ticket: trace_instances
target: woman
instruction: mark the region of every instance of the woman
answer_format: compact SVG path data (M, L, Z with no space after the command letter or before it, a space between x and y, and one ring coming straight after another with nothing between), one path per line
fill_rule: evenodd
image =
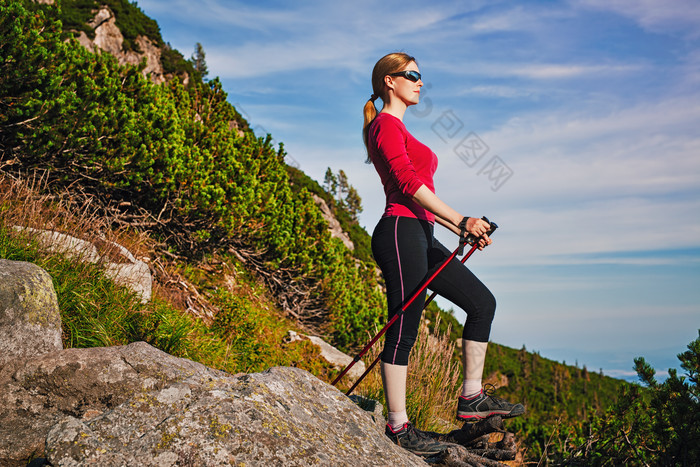
M460 236L460 223L466 222L466 232L479 238L479 249L492 243L487 234L491 226L480 218L465 217L443 202L434 194L433 175L437 167L437 158L431 150L413 137L401 121L407 108L418 103L423 82L415 59L404 53L391 53L376 62L372 75L373 94L365 105L363 135L368 154L368 162L373 163L383 184L386 197L386 209L372 235L372 251L386 282L389 319L400 309L403 303L451 253L432 236L435 221ZM430 288L462 308L467 314L462 340L462 360L464 367L463 387L458 402L457 419L467 421L498 415L511 417L525 413L522 404L512 404L484 392L481 385L485 355L495 308L495 299L488 289L458 259L454 259L431 283ZM425 291L404 313L386 333L385 343L381 358L381 370L388 411L387 436L397 444L418 454L431 455L446 448L413 428L407 417L405 404L408 357L416 338L425 297ZM374 103L380 97L384 105L378 114Z

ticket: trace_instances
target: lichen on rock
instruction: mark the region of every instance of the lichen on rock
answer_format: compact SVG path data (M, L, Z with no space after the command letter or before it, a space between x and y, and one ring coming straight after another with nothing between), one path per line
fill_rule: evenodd
M34 264L0 259L0 367L15 358L34 356L62 349L61 334L61 322L58 304L51 277L45 271Z

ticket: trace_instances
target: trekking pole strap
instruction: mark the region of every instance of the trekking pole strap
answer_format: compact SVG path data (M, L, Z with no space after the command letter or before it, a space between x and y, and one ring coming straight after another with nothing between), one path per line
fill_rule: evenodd
M459 251L457 255L462 256L464 251L464 247L467 243L467 239L466 234L467 233L466 226L469 217L464 217L459 225L460 230L459 241Z

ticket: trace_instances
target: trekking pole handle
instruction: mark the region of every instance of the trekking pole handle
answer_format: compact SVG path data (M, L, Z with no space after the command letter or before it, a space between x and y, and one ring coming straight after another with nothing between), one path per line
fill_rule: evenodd
M490 224L490 230L486 232L486 235L491 236L493 233L498 227L496 223L489 221L489 219L485 216L484 215L481 219ZM466 243L473 245L478 239L475 235L471 234L468 234L466 238Z

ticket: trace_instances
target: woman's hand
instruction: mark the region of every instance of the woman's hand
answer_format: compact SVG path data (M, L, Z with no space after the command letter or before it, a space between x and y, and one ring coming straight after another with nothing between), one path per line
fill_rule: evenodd
M480 238L478 243L479 245L478 250L483 250L484 248L492 243L492 241L488 235L485 234L481 237Z
M479 218L471 218L471 217L467 220L466 227L467 234L471 234L478 238L479 249L482 250L487 246L491 244L492 241L487 234L491 228L490 224Z

